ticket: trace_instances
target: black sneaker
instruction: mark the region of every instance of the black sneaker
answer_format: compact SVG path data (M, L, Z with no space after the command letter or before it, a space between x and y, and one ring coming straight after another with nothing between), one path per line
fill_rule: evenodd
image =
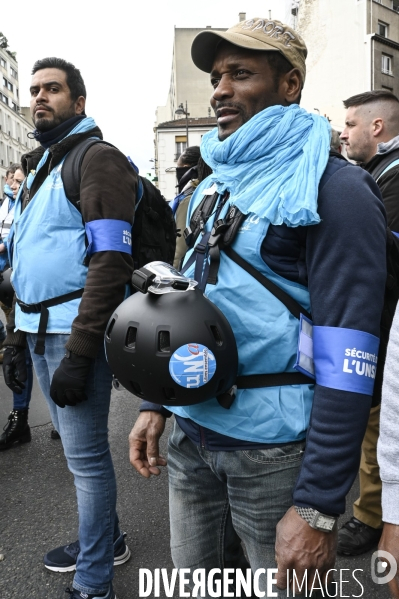
M337 553L340 555L359 555L364 553L377 546L382 533L382 529L377 529L365 524L354 517L352 517L349 521L345 523L338 533L338 542Z
M112 587L112 583L111 582L109 589L106 594L89 594L72 588L72 589L67 588L64 592L69 593L71 599L117 599Z
M44 556L44 564L47 569L56 572L67 572L74 571L76 567L77 558L80 551L80 544L78 540L68 545L59 547L51 551ZM131 552L125 542L126 533L122 533L114 543L114 566L118 566L128 561L131 556ZM75 596L72 599L80 598L80 594ZM73 591L77 593L79 591Z

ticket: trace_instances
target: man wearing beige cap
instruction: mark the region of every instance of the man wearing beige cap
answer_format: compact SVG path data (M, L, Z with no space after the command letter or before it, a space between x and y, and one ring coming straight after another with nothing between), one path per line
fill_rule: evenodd
M287 590L277 591L272 570L278 563L277 586L283 590L295 578L305 587L318 587L335 563L337 516L345 511L345 498L357 473L361 442L367 422L376 368L385 278L385 215L378 189L369 175L336 155L329 156L330 127L326 119L300 109L299 102L305 77L306 45L296 32L280 22L257 18L240 23L225 32L203 31L192 42L193 63L211 76L211 102L219 127L204 136L200 154L214 172L198 186L190 202L186 233L188 251L182 272L193 278L229 320L235 335L240 360L236 392L195 405L166 409L145 400L129 441L132 465L145 477L158 474L167 461L159 455L158 441L171 410L176 418L169 444L168 463L170 487L171 545L175 567L191 570L191 588L200 583L199 568L209 573L206 596L229 596L229 568L246 568L241 543L245 548L253 574L253 591L256 596L287 597ZM221 571L221 591L215 594L209 576Z

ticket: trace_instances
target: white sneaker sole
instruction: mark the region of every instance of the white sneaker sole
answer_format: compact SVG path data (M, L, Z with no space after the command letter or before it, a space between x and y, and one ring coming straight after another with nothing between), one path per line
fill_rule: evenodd
M126 546L125 552L121 555L114 558L114 566L118 566L124 564L129 560L131 556L131 552L127 545ZM54 572L64 573L65 572L71 572L76 570L76 564L70 566L64 567L56 566L52 566L44 564L46 568Z

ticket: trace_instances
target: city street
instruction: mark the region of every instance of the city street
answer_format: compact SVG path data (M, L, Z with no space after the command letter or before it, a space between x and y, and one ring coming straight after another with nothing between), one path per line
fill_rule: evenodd
M0 554L4 554L4 560L0 562L0 599L66 599L65 588L71 585L73 576L69 573L59 574L45 570L41 558L50 549L77 539L77 516L74 485L63 456L61 442L50 439L51 426L45 402L35 383L30 412L30 420L32 427L32 442L0 453L1 500L0 505ZM172 568L169 545L167 473L147 481L133 471L128 460L128 435L138 413L138 400L124 390L113 390L110 418L110 439L118 484L118 510L122 528L128 533L127 542L132 551L132 559L116 569L115 588L118 599L137 599L139 595L139 569ZM372 551L364 556L337 560L337 568L348 569L339 576L344 582L339 597L363 597L367 599L388 599L387 589L372 582L370 575L370 559ZM5 386L1 370L0 383L0 425L4 425L12 404L11 393ZM358 496L355 486L348 497L349 517L352 501ZM355 574L364 587L364 593L351 575L354 569L362 569ZM162 443L162 452L166 451L166 434ZM177 589L173 598L180 597ZM160 597L165 597L161 586Z

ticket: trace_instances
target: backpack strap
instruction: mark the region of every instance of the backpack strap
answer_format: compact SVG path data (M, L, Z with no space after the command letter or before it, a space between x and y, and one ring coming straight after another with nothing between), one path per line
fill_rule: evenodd
M246 271L279 300L295 318L300 319L300 315L302 314L311 320L311 315L294 299L291 296L265 276L259 271L235 252L230 246L223 249L223 250L229 258Z
M62 165L61 174L65 193L68 200L80 211L80 192L81 168L84 157L89 148L99 143L112 147L116 147L109 143L97 138L87 138L80 143L73 147L66 157Z
M221 219L215 222L209 240L209 255L210 259L209 270L206 283L214 285L217 283L217 277L220 264L220 250L224 249L232 243L242 223L247 217L235 206L229 208L228 213L224 219Z
M388 165L381 174L376 181L376 182L388 171L392 168L398 165L399 165L399 158L395 160Z
M311 320L311 315L293 298L240 256L229 246L221 248L228 257L252 276L260 283L282 303L296 319L300 319L301 313ZM315 380L301 372L281 372L277 373L238 376L235 384L237 389L248 389L269 387L299 385L306 384L314 384ZM235 392L227 393L217 397L219 404L226 409L230 409L235 397Z
M207 280L207 284L217 284L217 275L220 263L220 251L224 251L226 255L254 278L283 304L295 318L300 319L300 315L302 314L311 320L311 316L300 304L281 288L269 279L232 249L231 245L243 221L247 217L234 205L228 212L226 218L216 221L214 225L208 241L209 248L210 264Z
M215 208L216 203L220 195L216 192L212 195L205 195L195 210L190 220L190 224L183 233L188 249L191 249L202 232L208 219L209 219Z
M26 304L16 297L16 301L22 312L30 314L31 313L40 313L38 331L36 344L33 352L38 355L44 355L45 351L45 340L49 316L49 312L48 308L83 297L84 287L75 291L40 302L36 304Z
M370 175L373 177L376 182L378 182L382 175L386 173L391 168L398 164L399 154L399 149L391 151L385 156L382 159L375 168L370 171Z

